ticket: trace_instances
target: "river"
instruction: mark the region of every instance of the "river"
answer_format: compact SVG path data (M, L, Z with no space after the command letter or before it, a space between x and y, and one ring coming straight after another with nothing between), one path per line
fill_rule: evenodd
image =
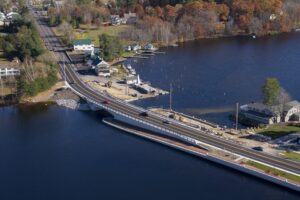
M0 108L1 129L0 136L0 200L21 200L25 199L36 200L96 199L142 199L146 200L161 199L224 199L263 200L267 199L278 200L286 199L291 200L299 199L298 194L246 175L166 147L122 132L109 127L101 123L101 116L95 113L69 110L55 106L32 106L28 107L12 107Z
M74 111L54 106L35 105L37 106L20 106L0 108L0 200L6 200L31 199L29 200L104 199L199 199L211 200L224 199L263 200L267 199L278 200L286 199L291 200L299 199L299 194L235 171L223 167L152 142L130 135L109 127L101 123L101 117L98 113ZM236 38L206 40L185 44L177 48L171 48L163 49L167 54L157 55L149 59L133 61L131 62L143 79L151 81L154 85L165 89L169 88L170 80L174 80L174 109L185 112L226 125L232 125L227 116L236 102L243 103L260 100L260 87L266 76L277 76L285 89L295 98L300 99L298 78L300 73L299 62L299 52L300 35L294 34L281 35L256 39ZM168 106L168 96L161 96L156 98L135 102L143 106Z
M221 39L201 40L197 42L192 42L186 43L177 48L171 47L159 50L167 53L153 56L148 59L141 59L137 60L133 59L129 61L143 80L151 82L153 86L159 87L168 90L171 81L173 86L173 109L212 121L229 127L233 124L228 120L228 116L235 108L235 104L238 102L242 104L254 101L262 101L261 88L264 81L267 77L276 77L292 98L300 100L300 94L299 90L300 82L300 36L298 32L292 34L284 34L253 39L248 37L241 37ZM169 107L169 97L165 96L152 99L145 100L135 103L147 107L158 106Z

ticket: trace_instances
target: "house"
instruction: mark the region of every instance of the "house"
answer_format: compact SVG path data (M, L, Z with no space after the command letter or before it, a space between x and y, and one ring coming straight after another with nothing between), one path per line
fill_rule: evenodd
M98 76L105 77L110 77L111 75L111 73L109 69L106 69L99 68L95 69L95 71Z
M16 76L20 75L20 71L19 69L11 68L0 68L0 77L11 76Z
M64 0L55 0L54 2L54 6L59 9L63 8L65 4Z
M72 45L73 43L73 50L76 51L94 51L94 44L91 43L93 42L89 39L79 39L77 40L73 40Z
M125 13L123 18L122 19L122 23L125 24L133 24L137 22L137 14L135 13L128 12L130 13Z
M0 26L4 26L5 22L5 20L6 18L4 13L0 12Z
M131 75L132 76L127 76L124 80L125 84L130 85L132 85L139 84L140 80L139 81L139 76L135 76Z
M19 13L15 12L9 12L6 16L7 19L11 20L15 20L20 18L21 17Z
M145 50L151 51L155 51L156 49L153 44L149 43L147 43L144 47Z
M99 56L93 55L95 56L91 56L87 63L87 65L93 69L98 76L100 76L107 77L111 75L110 67L108 63L106 62Z
M130 45L129 45L125 47L125 51L129 52L133 50L132 49Z
M109 64L106 62L99 56L93 55L95 56L90 56L92 57L88 60L87 64L89 64L87 65L93 68L109 68Z
M141 50L141 46L137 43L136 44L130 45L125 48L125 51L129 51L127 52L133 51L138 52L136 51Z
M275 19L277 18L276 14L271 14L269 18L270 20L271 21L277 20Z
M300 122L300 103L297 101L293 101L278 105L272 106L268 106L261 103L254 103L243 105L240 108L240 115L247 120L250 120L258 124L273 124L283 122L295 121Z
M118 16L120 15L111 15L110 20L111 18L111 25L120 25L122 21L120 17Z
M131 46L132 50L132 51L136 51L141 50L141 46L137 43L135 44L134 44Z

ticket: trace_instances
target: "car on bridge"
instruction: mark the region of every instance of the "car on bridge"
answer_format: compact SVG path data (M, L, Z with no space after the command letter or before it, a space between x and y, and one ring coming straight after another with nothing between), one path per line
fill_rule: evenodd
M148 117L150 115L146 112L143 112L138 115L145 117Z
M166 124L171 124L171 122L167 120L164 120L163 123Z
M260 146L256 146L258 147L254 147L251 149L258 151L263 151L263 148Z
M101 103L104 104L109 104L111 103L107 100L105 100Z

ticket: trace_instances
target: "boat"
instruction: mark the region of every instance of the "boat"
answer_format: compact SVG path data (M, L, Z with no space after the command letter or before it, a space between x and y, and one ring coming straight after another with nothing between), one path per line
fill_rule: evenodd
M136 75L136 73L135 69L130 69L130 73L133 75Z
M132 68L133 67L129 64L126 66L128 70L131 70Z

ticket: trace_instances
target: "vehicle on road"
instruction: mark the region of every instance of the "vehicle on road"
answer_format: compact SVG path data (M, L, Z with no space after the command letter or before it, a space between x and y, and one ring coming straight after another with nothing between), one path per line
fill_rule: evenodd
M167 120L164 120L163 123L166 124L170 124L171 122Z
M256 146L258 147L254 147L251 149L258 151L263 151L263 148L260 146Z
M143 112L138 115L145 117L148 117L150 115L146 112Z
M101 103L105 104L107 104L111 103L107 100L106 100Z

